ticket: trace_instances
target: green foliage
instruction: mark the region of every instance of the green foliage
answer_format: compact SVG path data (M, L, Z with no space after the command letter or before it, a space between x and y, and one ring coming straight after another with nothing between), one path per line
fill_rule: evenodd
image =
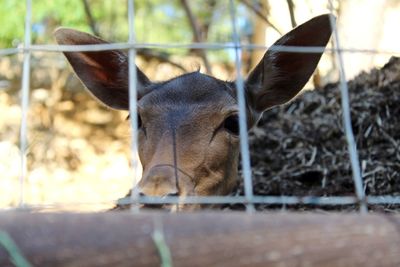
M189 43L193 41L193 35L187 15L179 0L170 1L154 0L135 0L135 22L136 38L138 42L149 43ZM32 42L41 44L54 43L52 32L59 26L75 28L87 32L91 32L84 6L83 0L41 0L32 2ZM96 26L102 38L116 42L125 42L128 37L127 0L88 0ZM208 25L206 32L208 42L231 42L231 28L228 10L228 1L202 0L195 1L188 1L199 22ZM3 27L0 31L0 48L14 47L23 41L25 12L25 0L0 0L0 23ZM182 54L188 52L181 49ZM221 51L221 56L226 52Z
M0 23L1 27L0 34L0 48L10 47L13 46L13 40L23 40L24 24L25 5L24 1L2 0L0 3Z

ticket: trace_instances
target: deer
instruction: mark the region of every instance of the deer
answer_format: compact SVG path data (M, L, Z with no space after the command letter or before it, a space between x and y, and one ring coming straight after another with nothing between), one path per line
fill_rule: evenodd
M184 197L191 196L218 196L229 195L238 184L239 144L238 100L235 81L224 81L197 71L191 72L160 82L153 82L137 67L138 154L143 169L142 176L136 187L140 195L161 197L170 196ZM246 100L246 115L248 131L255 126L265 111L288 102L295 98L312 75L324 51L305 53L283 51L268 49L260 61L244 80L244 92ZM98 100L109 108L119 110L129 110L129 97L128 56L121 50L73 52L63 52L75 73L89 92ZM322 14L296 27L276 41L272 47L283 46L326 47L332 33L331 22L335 20L331 14ZM57 43L63 45L86 45L107 44L108 42L90 34L67 28L59 28L54 33ZM190 209L200 209L202 205L192 205ZM162 209L171 209L171 205L161 205Z

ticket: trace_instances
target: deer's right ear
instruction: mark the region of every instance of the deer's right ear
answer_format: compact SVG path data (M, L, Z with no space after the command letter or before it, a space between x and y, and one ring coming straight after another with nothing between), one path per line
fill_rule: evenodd
M90 92L103 103L111 108L125 110L129 110L129 101L128 58L124 53L118 50L111 50L107 51L71 52L63 52L77 75ZM59 28L54 33L57 43L63 45L78 45L101 44L107 44L107 42L89 34L71 29L63 28ZM146 92L146 87L151 84L150 80L137 68L137 81L138 98L142 97Z
M296 96L306 83L314 71L319 61L323 51L314 53L289 52L279 51L272 49L267 51L262 60L249 75L246 81L246 91L250 108L253 115L257 117L265 110L277 105L283 104L289 101ZM331 15L325 14L312 19L299 26L280 38L273 46L291 46L314 47L325 47L329 41L332 31L330 22L336 19Z

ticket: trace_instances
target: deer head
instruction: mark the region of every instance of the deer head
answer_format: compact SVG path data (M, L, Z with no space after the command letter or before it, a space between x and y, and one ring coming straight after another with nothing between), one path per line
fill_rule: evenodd
M239 139L238 110L235 83L223 81L199 72L185 74L164 82L155 83L150 81L143 72L137 69L139 140L139 155L143 168L143 175L138 185L141 194L148 196L165 196L169 195L190 196L226 195L232 191L237 183L239 150ZM318 63L322 53L297 53L269 50L245 81L245 92L247 104L247 119L249 129L256 124L264 111L278 105L286 103L296 96L310 78ZM91 93L104 104L114 109L129 110L128 91L128 58L122 51L113 50L90 52L64 52L76 74ZM279 39L274 45L287 46L326 46L331 34L330 15L321 15L297 27ZM70 29L61 28L54 33L58 44L71 45L103 44L107 42L88 34Z

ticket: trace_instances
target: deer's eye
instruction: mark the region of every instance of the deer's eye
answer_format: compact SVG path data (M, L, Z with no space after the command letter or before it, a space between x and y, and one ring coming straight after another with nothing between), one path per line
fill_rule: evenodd
M228 117L227 117L224 122L223 125L224 129L230 133L234 135L239 135L239 120L238 115L232 115Z
M138 114L137 113L137 118L138 128L139 130L142 126L142 120L140 115ZM127 119L126 117L126 120L130 120L131 119L131 115L128 115Z
M137 119L138 129L142 128L142 120L140 115L138 113L137 115Z

